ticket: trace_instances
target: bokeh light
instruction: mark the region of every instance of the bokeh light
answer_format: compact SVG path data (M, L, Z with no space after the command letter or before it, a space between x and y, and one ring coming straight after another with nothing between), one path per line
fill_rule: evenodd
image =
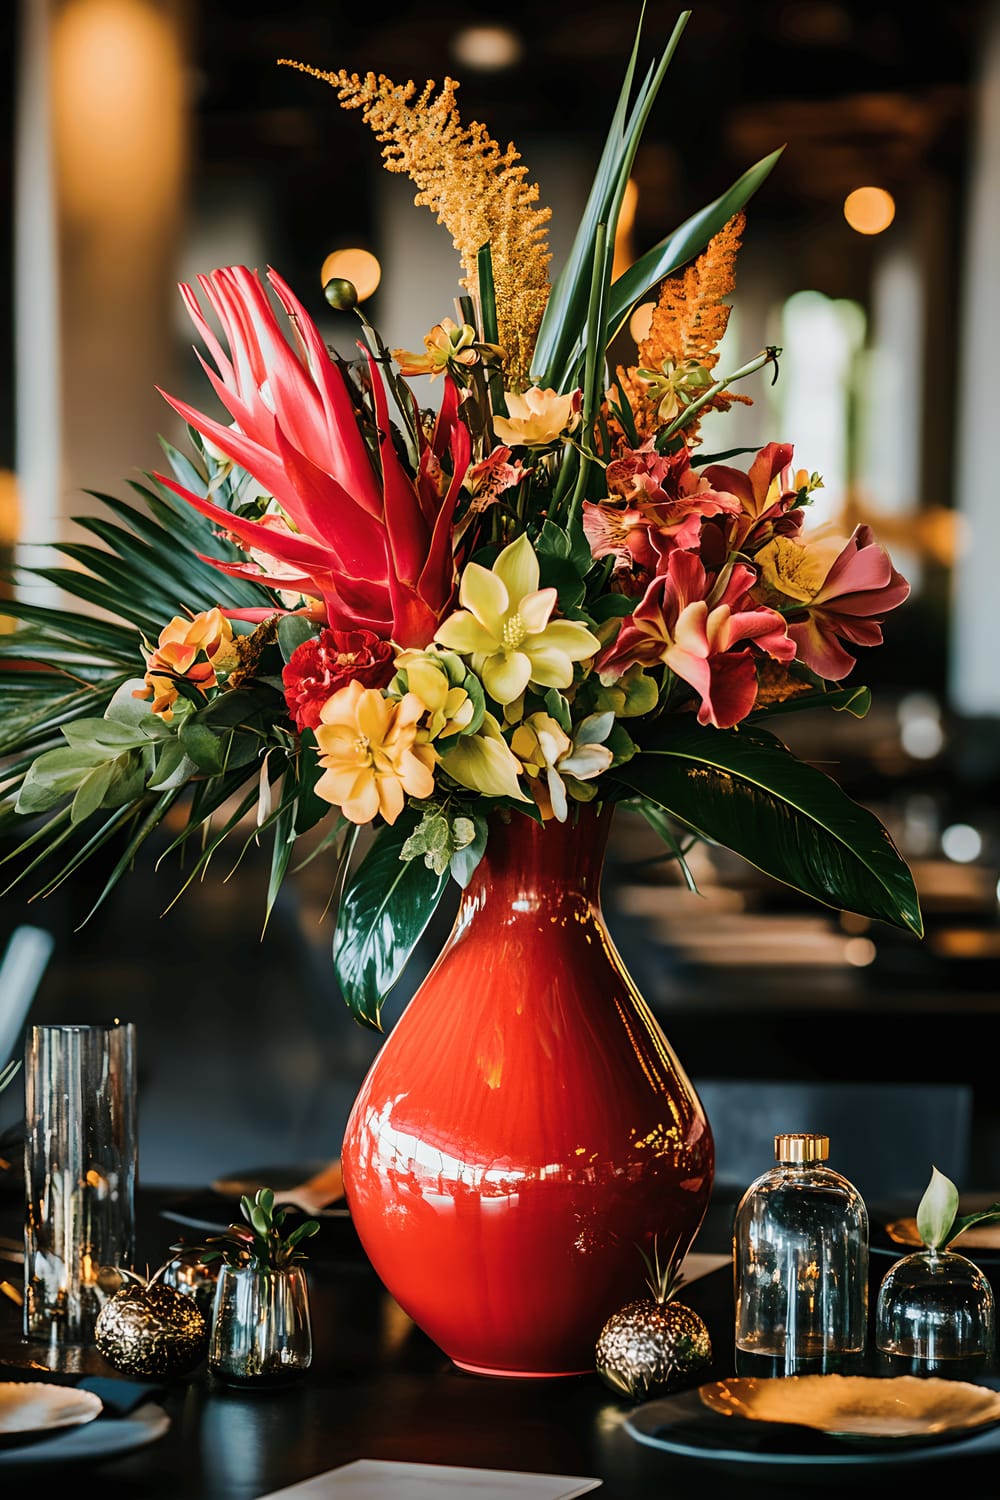
M332 279L341 278L352 282L356 289L359 303L365 300L375 292L381 280L381 265L375 255L363 248L345 248L330 253L323 262L320 274L321 285L325 286Z
M848 224L859 233L869 235L881 233L892 223L895 216L895 203L891 194L879 187L865 186L854 190L846 198L843 211Z

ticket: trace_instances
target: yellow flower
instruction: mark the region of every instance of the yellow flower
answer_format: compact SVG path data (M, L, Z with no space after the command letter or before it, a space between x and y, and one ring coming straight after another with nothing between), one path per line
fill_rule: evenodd
M315 788L317 795L341 809L345 817L357 824L369 823L380 813L387 824L393 824L403 809L406 795L426 799L434 788L433 766L438 758L432 746L416 744L417 725L426 708L416 694L406 694L400 701L384 697L380 689L364 688L355 678L331 697L321 709L321 724L314 730L324 771Z
M687 359L677 363L667 357L659 370L640 368L635 371L636 378L642 382L650 401L657 403L657 418L660 423L669 423L679 415L680 411L708 389L712 382L712 375L697 359Z
M407 692L415 695L424 704L425 714L418 731L417 740L430 741L464 732L474 719L475 706L467 691L461 685L454 685L448 668L459 669L456 675L464 677L465 667L453 654L412 649L399 653L395 660L397 671L405 674L405 687Z
M590 789L579 787L578 783L595 779L613 763L613 752L602 743L612 729L614 717L611 713L590 715L576 727L574 738L570 738L553 717L543 712L536 712L523 721L513 733L512 746L532 784L532 791L544 818L565 821L568 813L567 793L588 801Z
M423 340L427 354L421 355L402 349L393 349L392 354L399 364L401 374L406 377L429 373L432 380L439 374L455 366L472 366L479 360L479 354L475 347L475 329L466 323L460 327L447 317L432 328Z
M479 730L474 734L463 735L456 740L454 746L440 757L440 765L457 782L468 789L492 796L507 797L520 801L530 801L521 788L518 781L521 766L504 739L497 720L486 712Z
M551 388L531 387L522 394L505 391L505 400L510 418L495 417L493 425L499 442L512 446L546 446L564 433L572 433L579 423L582 394L579 390L563 396Z
M471 562L463 571L459 597L464 608L446 618L434 638L448 648L471 657L471 665L496 703L503 705L515 701L530 683L564 689L573 683L573 663L591 658L601 647L598 639L582 622L550 618L557 601L555 588L539 589L539 564L526 534L501 551L491 570Z
M775 537L755 555L754 561L760 570L760 587L766 597L782 597L808 603L815 597L825 582L831 568L846 544L846 537L817 535L803 543L781 536Z

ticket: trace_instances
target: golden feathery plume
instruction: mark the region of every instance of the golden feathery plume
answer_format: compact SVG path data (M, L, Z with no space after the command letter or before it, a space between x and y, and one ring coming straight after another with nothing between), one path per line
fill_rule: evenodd
M327 71L282 58L280 62L333 85L344 108L358 108L383 147L382 155L387 170L408 175L418 189L414 203L429 207L450 232L466 273L462 283L473 296L478 292L477 256L486 241L491 245L500 344L506 354L505 379L508 388L519 389L528 383L531 357L549 292L547 268L550 259L545 228L552 210L538 207L539 186L525 182L527 171L512 143L503 152L480 123L462 124L456 102L458 83L446 77L439 94L430 80L419 94L413 81L399 86L383 75Z
M656 428L658 404L655 390L638 375L638 370L659 371L667 369L682 370L688 366L712 371L718 362L718 347L726 330L731 309L724 301L735 287L735 262L745 224L745 216L741 210L714 236L699 257L681 275L663 281L646 337L639 343L637 364L627 369L619 367L617 376L631 403L640 439L650 436ZM739 393L721 392L702 409L726 410L735 401L752 405L751 399ZM683 429L688 443L697 443L699 423L697 417Z

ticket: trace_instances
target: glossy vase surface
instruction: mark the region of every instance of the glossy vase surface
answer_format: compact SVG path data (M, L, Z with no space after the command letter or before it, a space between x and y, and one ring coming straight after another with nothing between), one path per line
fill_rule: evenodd
M705 1112L656 1019L630 979L601 918L600 882L612 811L587 808L576 825L538 824L519 813L491 827L486 855L465 892L448 942L378 1053L350 1113L342 1149L346 1197L357 1232L378 1276L406 1313L460 1367L487 1375L552 1376L593 1371L596 1340L607 1317L646 1289L639 1245L691 1243L705 1213L712 1182L715 1152Z

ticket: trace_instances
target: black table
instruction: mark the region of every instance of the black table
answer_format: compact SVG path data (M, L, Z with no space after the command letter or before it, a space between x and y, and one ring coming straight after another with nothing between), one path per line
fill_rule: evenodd
M810 1495L821 1481L857 1494L882 1494L894 1483L925 1494L911 1465L838 1474L810 1469L761 1470L675 1456L638 1444L622 1426L632 1404L615 1397L595 1375L542 1381L480 1377L459 1371L408 1319L376 1280L348 1218L326 1218L308 1264L315 1347L313 1366L299 1384L279 1390L237 1390L217 1385L204 1367L168 1388L162 1403L172 1419L168 1433L139 1451L94 1465L86 1471L105 1500L251 1500L356 1459L365 1458L601 1477L596 1500L657 1500L689 1493L712 1497L736 1491L747 1500L776 1493ZM708 1323L716 1358L710 1379L732 1373L732 1274L727 1266L692 1283L683 1297ZM159 1189L139 1193L139 1264L160 1265L179 1236L197 1242L199 1235L162 1215L190 1194ZM23 1340L18 1309L0 1297L0 1378L14 1379L25 1366L52 1364L47 1348ZM996 1459L950 1457L931 1482L995 1493ZM728 1252L732 1202L713 1202L695 1249ZM89 1373L114 1374L94 1350L85 1350L66 1361ZM47 1488L55 1471L35 1466L2 1477ZM2 1232L19 1232L16 1203L0 1209ZM888 1266L873 1259L873 1287ZM1 1274L16 1282L20 1271L8 1265Z

